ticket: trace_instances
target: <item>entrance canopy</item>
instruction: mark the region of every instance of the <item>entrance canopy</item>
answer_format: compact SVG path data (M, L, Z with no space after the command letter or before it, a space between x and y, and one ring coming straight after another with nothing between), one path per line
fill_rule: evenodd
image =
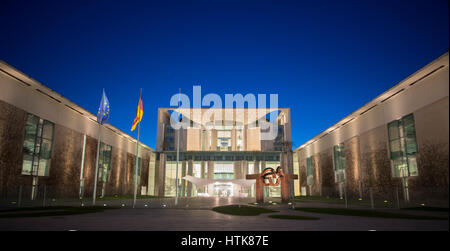
M210 179L200 178L188 175L182 178L186 180L187 180L194 184L199 188L217 182L228 182L244 187L249 187L256 183L256 180L236 179Z

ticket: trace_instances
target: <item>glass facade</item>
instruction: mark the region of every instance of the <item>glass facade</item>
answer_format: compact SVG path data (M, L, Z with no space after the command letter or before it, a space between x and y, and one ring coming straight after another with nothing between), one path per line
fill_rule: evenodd
M27 114L27 120L25 128L25 134L23 146L23 156L22 175L44 176L48 176L50 167L54 132L54 124L48 121L31 114Z
M201 167L201 162L194 162L193 167L193 172L192 176L199 178L202 178Z
M214 179L215 179L223 180L234 179L234 166L233 162L214 162Z
M99 166L99 180L105 182L107 182L110 176L111 170L111 156L112 148L110 145L104 144L102 141L100 145L100 150L98 162Z
M345 170L346 166L345 157L345 151L344 143L339 144L333 147L334 153L333 155L334 159L335 183L340 183L345 181Z
M390 154L392 169L392 173L393 177L400 177L417 176L418 172L416 159L417 147L416 136L415 131L414 118L413 114L409 114L398 120L393 121L388 124L388 132L389 140Z
M98 180L103 182L102 183L102 191L101 196L103 197L105 194L106 182L108 182L110 176L111 170L111 155L112 147L102 142L100 144L100 150L98 162L99 169Z
M176 161L167 161L166 164L165 176L164 195L168 197L175 197L176 191ZM182 167L181 162L179 162L178 165L178 181L179 185L181 183ZM180 196L181 189L178 190Z
M217 133L217 149L220 151L231 151L231 130L218 130Z
M281 197L281 189L280 185L276 186L265 186L265 196L270 197ZM266 161L266 168L273 168L275 171L279 165L280 167L280 162L278 161Z
M314 160L311 155L311 157L306 158L307 165L306 168L307 181L307 185L313 185L314 183L314 169L315 171L314 164Z
M170 124L165 124L164 131L164 140L163 147L165 151L175 151L175 131L171 126Z
M284 125L278 124L278 133L275 139L274 144L274 151L283 151L284 133Z

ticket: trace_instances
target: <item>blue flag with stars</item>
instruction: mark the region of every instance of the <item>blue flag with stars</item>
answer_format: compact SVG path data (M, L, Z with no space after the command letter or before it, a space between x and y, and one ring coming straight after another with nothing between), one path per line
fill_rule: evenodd
M109 102L105 94L104 89L103 92L102 97L98 112L97 117L97 122L101 124L108 123L109 123L109 113L110 111Z

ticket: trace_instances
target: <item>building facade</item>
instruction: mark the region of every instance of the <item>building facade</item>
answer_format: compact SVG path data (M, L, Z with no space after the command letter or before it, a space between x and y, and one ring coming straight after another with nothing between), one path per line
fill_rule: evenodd
M2 198L17 193L17 189L21 187L24 198L38 196L44 185L56 197L92 197L94 186L95 163L97 150L98 126L96 116L2 61L0 62L0 194ZM136 147L136 140L112 125L107 124L102 126L98 176L97 196L129 195L133 194ZM139 157L139 190L144 194L154 195L154 171L155 151L144 144L140 144Z
M216 196L254 197L254 184L244 178L246 174L260 173L264 168L282 166L284 173L299 174L299 179L292 182L291 188L293 195L342 197L345 193L350 198L368 198L370 194L381 199L392 200L398 195L407 201L418 201L426 203L448 202L449 176L449 55L446 53L321 133L292 151L290 108L266 109L238 108L212 109L196 109L159 108L157 116L157 140L155 150L141 143L138 165L135 164L136 148L136 139L108 124L102 126L97 191L97 196L133 195L135 166L138 166L138 193L163 197L173 197ZM22 186L24 196L37 197L42 186L52 187L59 197L91 197L93 193L97 148L98 126L96 116L4 62L0 61L0 197L6 197ZM265 197L280 197L280 187L265 187ZM276 137L269 139L262 137L266 132L265 123L276 129ZM174 121L180 119L186 126L176 131Z
M410 76L362 107L294 150L294 169L299 169L300 179L300 191L301 195L343 196L344 191L349 197L369 199L369 192L378 199L394 200L397 193L405 200L427 203L443 202L448 204L449 172L449 55L446 53Z
M182 177L179 184L178 195L182 197L199 196L224 196L249 197L254 196L254 182L245 180L245 174L259 173L265 168L282 166L286 173L292 173L292 153L290 144L291 140L290 110L288 108L270 109L233 108L215 109L190 109L160 108L158 112L157 143L156 147L157 155L156 181L157 193L163 196L173 197L177 191L175 180ZM276 138L264 141L262 126L258 123L262 120L276 126ZM182 117L187 126L178 130L174 129L171 122L178 119L172 117L177 113ZM266 196L273 197L280 197L280 187L266 188ZM178 176L177 172L177 156L178 136L179 140L179 153ZM271 122L269 118L271 113L275 113L276 119ZM207 113L212 113L209 117Z

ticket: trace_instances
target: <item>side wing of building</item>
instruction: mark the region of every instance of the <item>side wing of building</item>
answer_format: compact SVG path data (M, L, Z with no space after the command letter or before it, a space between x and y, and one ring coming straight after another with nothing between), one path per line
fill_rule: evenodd
M60 196L78 197L80 189L80 177L84 178L84 195L92 198L97 147L98 125L96 121L96 116L5 63L0 60L0 193L5 196L16 193L20 186L24 188L24 193L28 193L28 189L34 185L47 186L48 191L54 191ZM104 125L102 130L99 169L99 177L98 194L106 195L127 195L133 193L136 146L136 140L130 136L111 125ZM149 147L141 143L139 155L139 193L144 188L146 194L154 195L153 179L148 178L154 175L154 166L155 152ZM83 177L81 173L83 156L83 145L85 146Z
M448 201L449 137L449 57L446 53L356 111L301 146L294 151L294 168L299 168L300 178L300 188L302 195L342 196L345 190L350 197L367 199L371 190L377 199L392 201L398 192L400 197L406 200L422 202L431 202Z

